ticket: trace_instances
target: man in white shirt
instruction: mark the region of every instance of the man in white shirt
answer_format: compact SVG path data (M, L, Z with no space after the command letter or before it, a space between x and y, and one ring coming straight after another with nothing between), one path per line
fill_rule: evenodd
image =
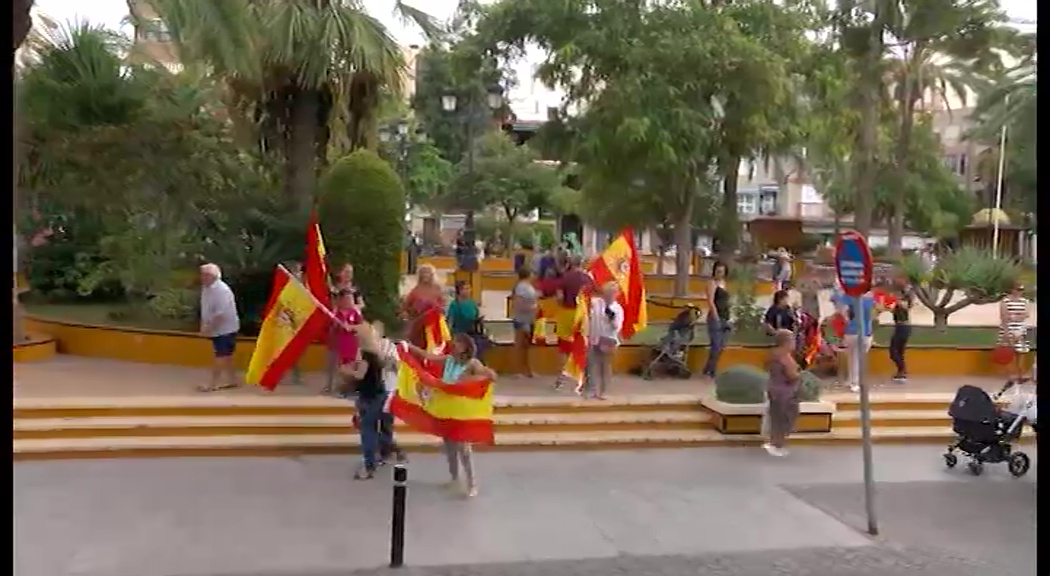
M217 265L209 263L200 266L201 292L201 334L211 339L215 357L212 373L211 385L207 387L202 386L197 389L202 392L208 392L237 387L238 383L235 377L233 358L236 345L236 340L240 327L234 292L221 278L221 270ZM225 385L220 383L225 375Z
M613 356L620 343L620 334L624 321L624 310L617 300L619 289L618 283L610 281L601 286L600 293L592 296L590 304L588 331L587 392L595 399L604 400L608 383L611 378Z

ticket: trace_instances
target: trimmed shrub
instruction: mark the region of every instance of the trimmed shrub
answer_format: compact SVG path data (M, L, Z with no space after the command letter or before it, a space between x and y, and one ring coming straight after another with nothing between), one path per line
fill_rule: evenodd
M814 402L819 401L822 391L820 378L808 370L800 373L800 398L802 402Z
M372 151L361 149L334 163L321 179L318 212L330 266L334 268L348 261L355 267L355 281L366 302L365 316L370 320L381 320L389 327L396 327L400 276L400 256L404 232L405 194L402 184L391 166Z
M732 404L760 404L765 402L768 376L765 372L753 366L742 365L731 367L715 377L716 393L716 400Z

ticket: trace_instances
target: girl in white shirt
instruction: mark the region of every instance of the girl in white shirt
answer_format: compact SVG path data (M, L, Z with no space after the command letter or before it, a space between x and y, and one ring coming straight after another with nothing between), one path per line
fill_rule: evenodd
M609 380L611 379L613 357L617 348L620 344L619 336L624 322L624 310L617 300L619 289L618 283L609 281L601 287L600 295L595 295L591 298L589 314L587 376L585 383L588 395L599 400L604 400Z

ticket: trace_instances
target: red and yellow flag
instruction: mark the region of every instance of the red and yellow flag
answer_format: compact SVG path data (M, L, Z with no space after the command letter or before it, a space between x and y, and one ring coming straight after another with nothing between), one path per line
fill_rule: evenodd
M456 382L445 382L441 380L442 366L423 361L412 354L403 344L399 344L398 388L390 403L390 413L418 432L434 435L450 441L486 444L492 444L494 440L493 417L493 385L487 378L465 377Z
M325 328L328 317L325 311L311 295L304 285L292 276L283 266L278 266L271 295L245 378L247 384L258 385L272 391L280 381L285 372L293 366L313 339Z
M307 251L304 263L304 282L315 299L324 306L330 307L330 299L327 267L326 262L326 252L316 212L312 212L307 231Z
M579 295L573 323L573 336L563 375L574 380L579 388L583 381L587 360L587 331L592 290L599 290L602 285L612 280L620 286L618 300L624 311L624 322L620 337L627 339L647 326L647 307L644 280L640 259L635 246L633 230L625 229L606 249L601 255L590 263L589 272L593 279L592 288L586 289Z
M442 310L437 307L433 307L426 312L421 319L423 326L426 348L427 352L439 352L443 351L452 338L450 329Z
M640 259L634 241L634 235L632 229L626 229L610 244L602 254L591 263L590 272L597 290L606 282L613 281L619 285L619 301L624 311L624 322L621 335L625 340L647 327L647 308L643 274Z
M537 306L537 315L533 327L531 336L533 345L542 345L546 344L547 320L542 307Z

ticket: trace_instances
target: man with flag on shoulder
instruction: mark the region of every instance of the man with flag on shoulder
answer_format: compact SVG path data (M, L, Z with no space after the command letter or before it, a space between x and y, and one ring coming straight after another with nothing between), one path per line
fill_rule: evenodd
M577 255L573 255L568 258L565 271L555 284L554 288L560 304L555 320L559 351L563 364L568 360L573 348L573 340L575 336L577 300L581 293L593 287L593 278L588 272L582 269L582 258ZM570 378L568 374L563 371L557 379L554 385L555 390L560 389Z

